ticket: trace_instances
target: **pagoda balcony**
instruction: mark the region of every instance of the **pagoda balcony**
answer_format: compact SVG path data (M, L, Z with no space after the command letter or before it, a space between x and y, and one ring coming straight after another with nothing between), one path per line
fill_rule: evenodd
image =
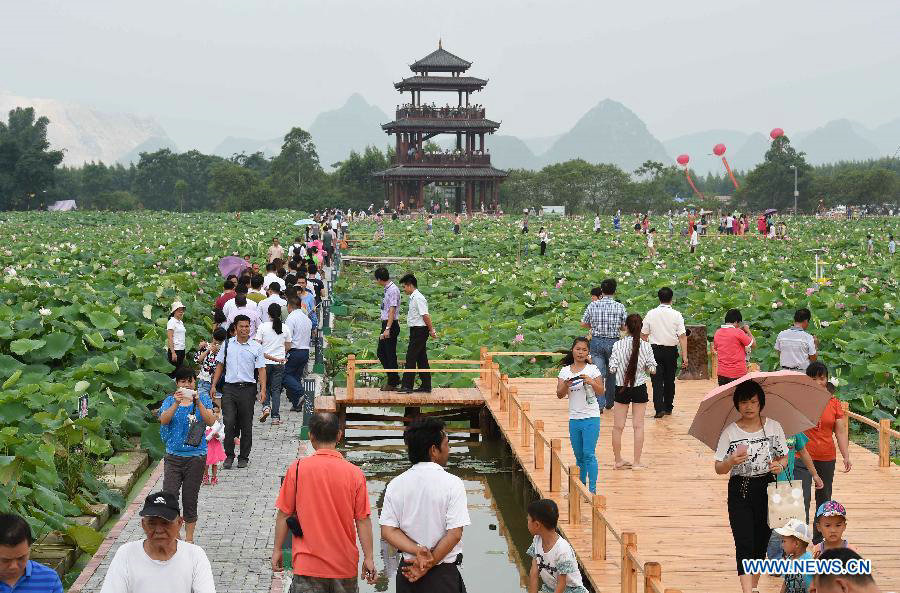
M412 156L402 152L394 161L394 165L415 166L437 166L460 167L491 166L490 154L478 153L425 153L421 151L416 151Z
M396 109L396 120L409 119L428 119L451 120L478 120L485 119L485 108L479 106L457 107L447 106L443 107L429 106L412 106L406 105Z

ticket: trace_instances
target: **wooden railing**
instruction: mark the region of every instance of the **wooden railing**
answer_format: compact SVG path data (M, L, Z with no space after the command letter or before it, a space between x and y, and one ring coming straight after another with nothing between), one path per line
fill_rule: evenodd
M355 384L357 374L366 373L373 374L396 373L400 374L407 373L476 373L483 374L483 368L439 368L421 369L417 368L407 369L360 368L359 365L380 364L378 359L358 359L352 354L347 357L346 374L346 399L353 399L355 394ZM429 360L430 365L476 365L483 366L483 360L449 359L440 359L436 360Z
M662 566L656 562L642 562L638 555L637 534L629 530L618 530L607 520L605 496L592 494L580 479L578 465L566 466L562 458L562 440L555 438L549 438L544 431L544 421L533 416L530 409L530 403L519 401L517 388L509 383L508 375L500 373L498 364L493 362L493 356L552 356L558 354L550 352L492 352L482 348L482 379L492 400L499 400L499 411L506 414L509 430L508 439L513 440L512 431L518 430L521 449L532 447L533 457L532 463L535 470L543 470L549 456L549 492L562 492L563 474L568 491L567 507L568 523L573 525L582 523L582 502L588 503L590 509L591 537L591 559L605 561L608 553L607 531L618 541L621 572L621 593L638 593L639 574L643 579L643 593L681 593L679 589L665 588L662 581Z
M896 430L891 429L891 423L889 419L881 419L876 421L856 413L849 411L849 402L841 401L841 405L845 414L849 418L860 422L877 430L879 435L878 446L879 467L890 467L891 463L891 438L900 440L900 433Z

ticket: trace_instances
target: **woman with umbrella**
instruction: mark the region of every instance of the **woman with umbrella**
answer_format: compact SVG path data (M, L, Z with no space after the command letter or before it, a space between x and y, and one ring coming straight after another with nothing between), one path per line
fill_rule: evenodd
M734 409L738 412L740 418L725 427L719 438L715 456L715 470L717 474L730 474L727 503L730 524L735 544L737 570L743 593L750 593L756 589L760 578L759 574L747 575L744 570L743 560L764 559L771 532L768 522L768 506L767 485L778 474L785 470L787 463L787 446L784 432L779 421L760 415L766 404L766 393L756 380L745 380L736 386L732 395Z

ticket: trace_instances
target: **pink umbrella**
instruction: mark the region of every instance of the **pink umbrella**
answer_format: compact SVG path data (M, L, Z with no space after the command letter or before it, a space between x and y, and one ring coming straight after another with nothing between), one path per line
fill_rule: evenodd
M243 258L235 256L227 256L220 259L218 267L222 276L226 278L230 275L239 275L244 269L249 267L249 265Z
M762 386L766 396L762 416L776 420L782 425L786 436L794 435L817 425L831 394L807 375L792 371L750 373L726 385L715 388L702 400L688 433L715 450L720 436L727 425L741 418L733 404L733 394L738 385L749 380L754 380Z

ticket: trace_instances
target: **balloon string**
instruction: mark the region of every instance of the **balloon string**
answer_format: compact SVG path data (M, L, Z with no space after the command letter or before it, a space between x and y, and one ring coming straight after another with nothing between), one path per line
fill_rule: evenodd
M729 165L725 156L723 156L722 159L729 176L736 190L739 189L739 185Z
M685 166L685 174L687 179L689 183L696 195L698 195L701 199L705 199L703 193L698 190L693 181L689 173L689 169Z

